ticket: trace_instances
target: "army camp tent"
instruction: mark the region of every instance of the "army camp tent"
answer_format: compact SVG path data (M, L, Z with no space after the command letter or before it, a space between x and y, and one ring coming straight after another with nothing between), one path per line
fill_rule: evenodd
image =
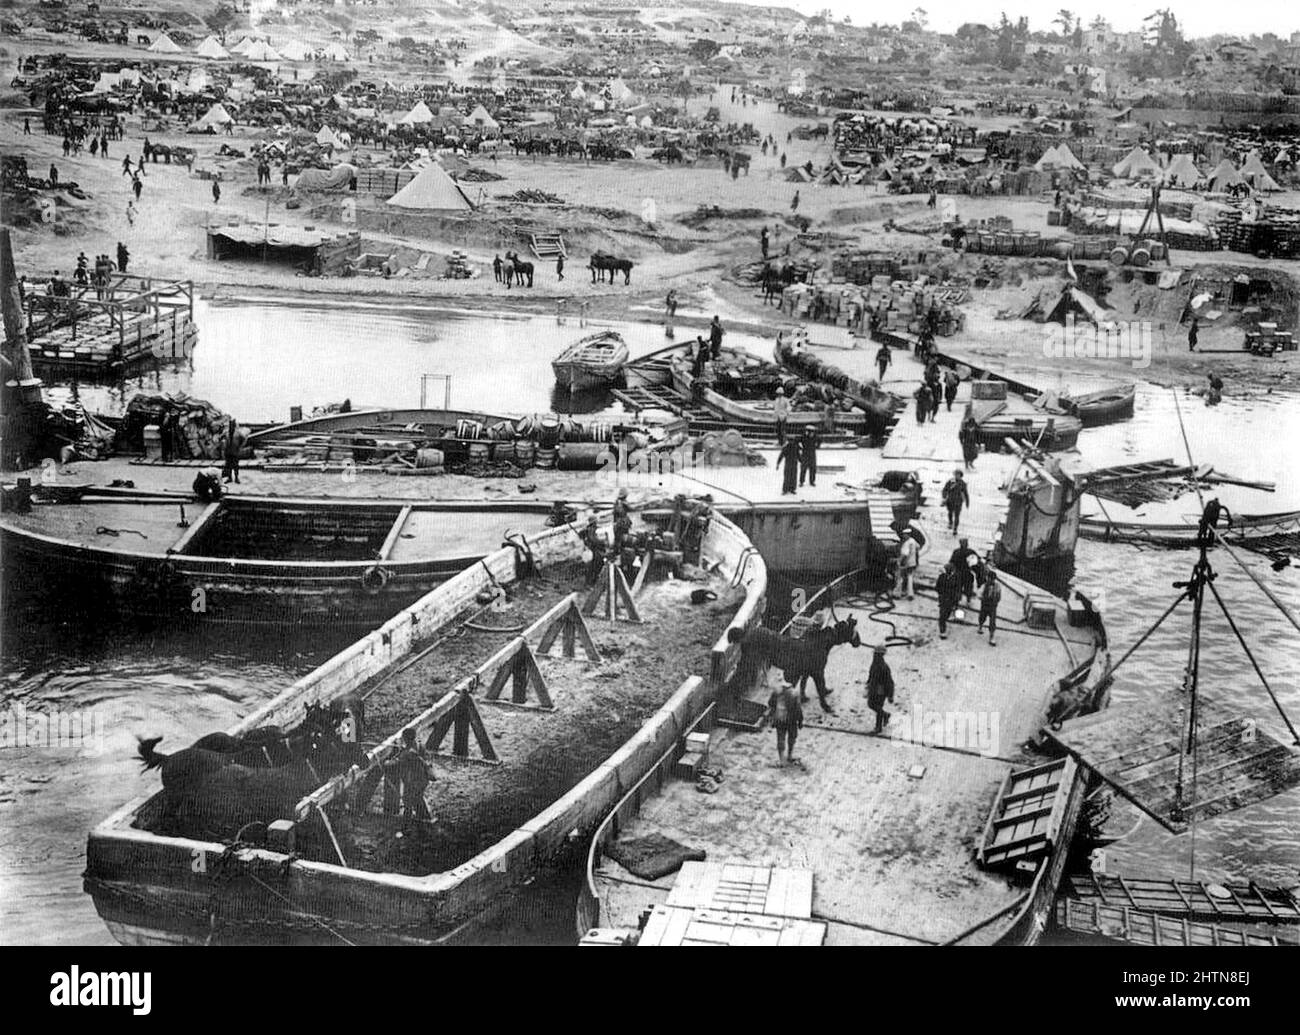
M1171 186L1185 188L1190 188L1194 186L1203 178L1189 154L1183 153L1174 156L1165 173L1165 182Z
M461 188L439 164L432 163L419 172L411 181L389 200L390 205L407 209L431 211L468 211L473 209L473 204Z
M322 49L321 53L321 57L325 60L337 62L347 62L351 60L350 56L346 50L341 44L335 42L329 44Z
M1085 321L1099 326L1105 324L1108 318L1104 309L1091 297L1081 289L1072 285L1067 285L1062 290L1060 295L1052 306L1047 311L1046 322L1066 324L1072 316L1075 322Z
M152 53L175 54L184 53L183 49L169 38L166 33L162 33L148 49Z
M1113 167L1113 173L1117 178L1138 179L1145 175L1160 175L1160 167L1142 147L1134 147L1125 157Z
M1228 158L1224 157L1210 175L1210 189L1215 192L1223 192L1231 187L1247 183L1245 179Z
M316 143L327 146L338 147L343 146L343 143L330 127L323 124L315 136Z
M586 96L586 92L581 82L578 82L570 92L569 97L574 100L583 100Z
M217 102L212 105L204 116L191 126L191 129L204 130L210 128L219 129L234 121L221 103Z
M476 127L486 132L491 133L499 130L499 125L482 104L478 104L464 120L464 126L472 128Z
M433 121L434 115L422 99L404 116L398 121L398 125L410 125L425 124Z
M283 59L296 62L306 61L310 59L311 53L308 47L300 41L292 41L279 47L279 53Z
M210 59L221 59L229 57L229 53L214 36L208 35L198 46L195 52L197 56Z
M1086 167L1072 152L1066 143L1062 142L1056 146L1055 151L1056 168L1066 170L1084 170Z
M256 41L244 52L244 56L250 61L277 61L282 59L280 53L264 41Z
M609 95L612 101L616 103L621 103L629 100L634 96L632 91L620 76L611 81L608 87Z
M1262 191L1278 191L1282 189L1266 170L1257 151L1252 151L1247 157L1240 171L1242 176L1254 189Z
M229 49L231 53L245 55L249 48L253 47L256 41L252 37L244 36L239 42Z

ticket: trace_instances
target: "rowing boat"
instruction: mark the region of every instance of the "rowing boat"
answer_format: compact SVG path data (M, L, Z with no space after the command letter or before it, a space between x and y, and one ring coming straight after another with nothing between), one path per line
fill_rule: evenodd
M1114 521L1104 517L1091 516L1080 519L1080 533L1087 538L1104 541L1141 543L1147 545L1184 548L1196 545L1199 522L1197 518L1189 516L1182 523L1146 523L1138 521ZM1294 536L1300 533L1300 510L1256 515L1234 515L1230 526L1219 527L1219 533L1230 545L1265 546L1274 536Z
M146 618L292 626L346 625L374 627L499 546L507 532L531 537L544 530L549 509L546 503L419 502L231 496L203 505L187 494L99 494L90 490L34 503L27 514L10 511L0 515L0 543L13 587L33 586L33 602L62 608L70 598L99 601L113 609Z
M426 438L440 438L445 431L453 431L466 421L484 428L508 418L479 411L423 408L403 409L371 409L329 414L272 426L250 432L248 444L256 449L272 444L350 433L379 437L414 433Z
M1059 397L1059 404L1068 413L1079 418L1085 428L1130 418L1134 415L1136 387L1135 383L1076 396L1064 395Z
M557 383L572 390L579 390L602 387L617 380L629 355L628 345L617 332L605 330L582 338L568 346L552 363Z
M740 652L729 633L754 627L764 616L767 570L744 536L725 518L715 515L702 543L703 581L638 579L634 591L640 621L587 623L581 564L584 547L570 525L552 529L531 540L530 565L514 549L495 550L287 689L230 731L233 737L270 724L289 729L301 722L309 707L363 696L362 763L320 783L268 827L239 840L188 831L182 808L169 813L163 792L148 791L118 809L89 834L83 886L114 937L123 944L430 944L474 941L489 924L526 907L529 886L581 853L597 824L711 703L735 671ZM409 736L435 778L422 796L435 818L398 815L398 802L377 789ZM697 588L716 594L716 602L692 603ZM479 602L493 592L504 606Z

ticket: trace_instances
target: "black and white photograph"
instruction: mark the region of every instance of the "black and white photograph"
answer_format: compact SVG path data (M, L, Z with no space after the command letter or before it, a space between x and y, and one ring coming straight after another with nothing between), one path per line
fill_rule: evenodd
M160 946L313 947L875 947L889 966L917 967L904 948L1032 946L1033 974L1096 966L1100 1007L1250 1008L1252 948L1300 946L1300 195L1300 14L1260 0L1062 8L981 0L891 6L848 0L682 0L5 0L0 7L0 274L5 343L0 361L0 945L49 949L50 1005L148 1007L149 993L83 961L143 972ZM1213 947L1213 988L1161 953ZM960 951L939 969L986 965Z

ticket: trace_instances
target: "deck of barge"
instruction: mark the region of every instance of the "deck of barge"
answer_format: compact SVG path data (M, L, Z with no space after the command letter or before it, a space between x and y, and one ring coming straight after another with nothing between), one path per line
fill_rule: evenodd
M1038 728L1057 679L1091 656L1094 642L1086 629L1030 629L1021 619L1020 599L1008 588L1002 604L1002 627L994 649L969 619L950 628L948 640L938 639L935 598L925 591L885 616L912 644L889 648L888 658L898 689L888 736L873 736L874 715L865 704L865 682L873 643L882 642L891 629L872 618L873 606L863 599L837 606L838 615L856 615L863 648L838 647L831 654L826 674L836 715L823 714L814 698L808 702L797 750L801 765L778 768L774 733L714 729L709 764L722 767L725 778L716 794L701 794L691 781L672 780L621 830L620 839L660 833L690 848L704 849L708 860L813 871L812 919L828 923L827 944L942 944L1004 909L1006 916L962 940L971 945L995 940L1009 925L1028 882L982 870L974 856L1001 782L1011 768L1043 761L1021 747ZM647 882L603 857L595 876L604 904L601 926L636 928L641 911L666 900L677 875ZM974 717L973 737L939 737L932 724L936 715L940 724L959 721L954 734ZM769 682L750 695L764 701L774 684Z
M495 843L562 796L626 741L690 675L708 670L710 651L745 595L711 574L702 581L647 582L636 599L643 624L586 619L602 659L597 663L536 655L554 706L554 711L484 701L482 690L473 694L499 763L459 759L445 752L429 758L433 781L424 794L433 822L404 825L398 817L381 815L382 795L376 794L367 813L348 821L349 863L361 869L422 875L450 870ZM512 585L513 599L504 610L472 606L438 632L434 648L366 689L366 738L377 741L389 737L496 653L569 593L587 594L582 565L570 565ZM707 588L717 593L717 600L693 606L689 599L692 589Z

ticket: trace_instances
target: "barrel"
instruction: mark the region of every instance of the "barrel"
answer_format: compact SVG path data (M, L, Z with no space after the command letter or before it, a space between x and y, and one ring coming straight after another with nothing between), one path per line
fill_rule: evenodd
M1156 240L1147 240L1142 243L1148 251L1152 260L1163 260L1166 256L1166 246L1163 242Z
M1042 245L1042 238L1040 233L1036 232L1024 232L1021 237L1023 251L1022 254L1031 257L1036 257L1041 253Z
M559 444L562 434L562 428L559 419L554 415L548 415L541 420L538 436L539 445L553 449Z
M611 455L608 446L602 443L582 442L566 442L559 445L555 451L554 467L559 470L584 471L592 471L601 469L607 457Z
M1127 249L1121 246L1117 246L1109 252L1109 261L1116 266L1123 266L1129 257L1129 253Z
M516 461L523 466L531 466L535 459L536 453L536 445L531 439L519 438L514 441L514 453Z
M556 467L557 451L556 447L540 447L536 450L535 459L535 465L540 469L552 469Z
M1003 232L998 232L994 234L994 246L993 250L995 254L1004 255L1010 254L1012 250L1012 240L1010 234Z
M1052 258L1060 260L1070 259L1074 251L1074 243L1067 241L1054 241L1046 244L1043 254Z
M606 421L593 421L588 424L585 429L589 440L596 443L602 443L609 442L612 434L612 426L610 422Z
M456 430L456 437L460 439L477 439L482 436L483 426L481 422L465 418L457 419Z
M470 443L468 453L469 461L475 461L484 462L488 460L490 455L490 448L487 442L483 442L475 441Z
M291 406L289 419L292 424L300 421L303 419L303 409L301 405Z
M431 448L421 448L416 450L415 465L417 469L439 468L443 466L445 458L442 450Z
M516 458L513 440L508 441L497 441L492 444L491 451L492 459L497 462L513 462Z
M1136 267L1146 267L1150 262L1152 257L1150 251L1144 246L1140 246L1134 248L1129 257L1130 263Z

